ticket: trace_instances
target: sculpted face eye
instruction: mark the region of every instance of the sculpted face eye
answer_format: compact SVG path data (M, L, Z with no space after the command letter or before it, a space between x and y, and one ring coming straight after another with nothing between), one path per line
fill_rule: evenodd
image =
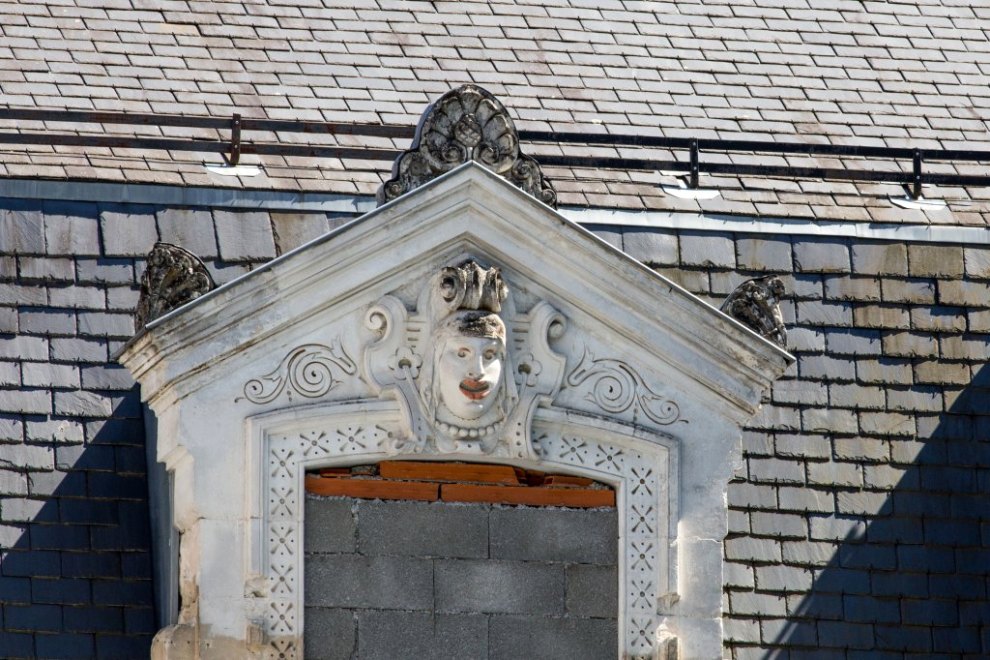
M488 348L484 353L484 360L489 361L494 360L498 355L496 349Z
M457 356L460 358L465 358L469 356L470 355L470 351L467 347L462 347L457 350Z

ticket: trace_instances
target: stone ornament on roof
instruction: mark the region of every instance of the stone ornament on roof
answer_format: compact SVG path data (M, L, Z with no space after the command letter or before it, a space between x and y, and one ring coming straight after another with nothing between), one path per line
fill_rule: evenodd
M202 261L194 254L178 246L158 241L148 255L146 269L142 277L140 295L135 315L138 331L151 321L197 298L215 288L215 283Z
M426 109L421 119L411 148L400 155L393 165L392 178L384 183L378 192L378 205L386 203L469 161L475 161L503 177L524 191L556 209L557 194L550 181L544 177L537 161L521 153L517 131L505 107L490 93L477 85L466 84L447 93Z
M783 283L779 277L771 275L745 281L736 288L721 305L720 310L734 318L758 334L786 350L786 330L779 304L785 290Z

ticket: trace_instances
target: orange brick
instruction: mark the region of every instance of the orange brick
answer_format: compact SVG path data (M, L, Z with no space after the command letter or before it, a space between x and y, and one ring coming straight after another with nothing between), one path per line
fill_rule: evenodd
M515 468L509 466L468 463L403 461L385 461L378 466L381 477L388 478L487 483L492 484L508 484L515 485L519 483Z
M344 478L338 477L326 478L307 476L305 482L306 491L313 494L328 496L343 496L367 499L435 501L438 499L439 484L431 483Z

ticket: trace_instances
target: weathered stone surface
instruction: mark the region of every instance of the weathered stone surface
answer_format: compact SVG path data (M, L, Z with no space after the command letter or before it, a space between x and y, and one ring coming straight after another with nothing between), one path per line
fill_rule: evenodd
M616 566L587 565L579 564L566 567L566 611L569 616L606 618L614 619L618 610L618 575Z
M964 263L963 248L959 246L913 244L908 246L909 275L916 277L942 277L957 278L961 277L964 271Z
M321 498L307 496L305 506L304 549L305 553L354 552L356 547L356 525L352 508L354 505L349 498Z
M101 253L98 210L95 204L80 202L61 202L47 201L42 205L45 213L44 224L46 251L48 255L85 256L95 256Z
M747 237L736 240L737 262L740 269L781 272L789 272L793 270L791 240L781 238Z
M722 234L698 234L690 232L680 232L680 258L682 265L723 268L736 268L736 248L731 236Z
M12 200L8 200L4 208L0 208L0 250L9 253L43 255L45 251L44 220L40 204Z
M672 231L660 229L627 228L622 233L622 249L632 257L646 264L665 265L673 265L678 263L679 252L677 235Z
M356 614L350 611L317 607L305 607L305 631L304 643L306 651L306 657L315 660L350 660L357 649L357 627Z
M276 246L278 253L283 254L292 250L328 232L330 228L326 213L282 213L272 212L271 218Z
M150 251L158 238L154 215L150 209L143 207L110 207L100 211L100 225L102 241L105 256L144 256Z
M852 245L852 263L854 272L861 274L886 275L908 275L907 249L905 245L900 243L877 243L857 242Z
M850 272L850 248L846 242L823 239L812 239L803 237L793 242L794 262L797 270L803 272L815 272L846 273Z

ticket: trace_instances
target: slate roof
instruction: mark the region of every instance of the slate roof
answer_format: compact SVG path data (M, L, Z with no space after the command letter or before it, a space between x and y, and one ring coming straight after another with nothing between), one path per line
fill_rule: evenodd
M0 107L59 108L203 115L414 125L429 102L459 83L474 81L499 96L522 128L954 149L990 147L990 1L934 1L887 2L786 0L671 2L538 0L531 2L419 2L288 0L218 2L119 0L0 3ZM898 185L712 178L704 182L722 190L722 197L700 203L661 195L656 172L548 169L564 204L869 221L984 225L990 218L990 189L939 188L929 194L949 200L949 210L927 213L894 207L886 197L903 193ZM110 148L4 146L0 152L0 176L90 179L372 194L390 169L386 163L274 157L244 158L263 165L264 175L241 179L210 174L202 165L217 155ZM570 146L566 153L668 157L664 152ZM406 148L409 143L378 138L340 138L347 144ZM59 130L120 134L129 127L50 125ZM142 135L201 136L209 132L144 127ZM934 170L987 174L983 165L940 165ZM0 121L0 130L34 130L38 123ZM833 167L832 159L788 158L787 162ZM783 163L783 156L740 156L744 162ZM316 136L254 136L255 139L316 141ZM852 163L851 167L891 167L890 163ZM560 149L532 147L533 155Z

